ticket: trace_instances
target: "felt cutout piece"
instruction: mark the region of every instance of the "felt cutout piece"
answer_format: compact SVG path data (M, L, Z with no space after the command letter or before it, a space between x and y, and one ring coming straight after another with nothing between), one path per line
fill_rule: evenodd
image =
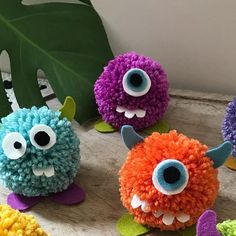
M55 172L54 168L51 164L50 166L39 168L37 168L33 167L32 170L34 175L36 176L40 176L44 175L49 178L50 177L54 176Z
M150 229L134 221L134 220L133 216L128 213L125 213L117 222L116 227L117 231L123 236L136 236L141 235L150 231Z
M25 139L20 133L16 132L10 132L12 133L8 133L4 138L2 142L2 148L4 152L5 155L10 159L14 160L18 159L24 155L26 151L27 147L27 144Z
M8 195L7 200L7 204L11 206L12 208L17 210L24 211L32 207L41 201L44 197L38 196L40 197L28 197L21 195L13 193L12 193Z
M214 168L217 168L224 164L224 163L231 153L232 151L232 146L231 142L227 141L225 142L219 146L206 152L206 156L213 160L214 164Z
M143 137L136 133L132 126L128 125L124 125L123 127L122 125L121 132L122 138L126 146L130 149L131 149L138 143L143 141L144 139Z
M71 184L68 188L69 189L64 190L64 191L53 194L52 193L49 197L51 200L60 204L69 205L78 204L85 200L85 193L83 189L75 184Z
M63 105L60 110L61 114L60 118L61 116L62 120L63 118L67 118L70 122L71 121L74 119L76 111L76 104L73 98L69 96L67 96L65 100Z
M225 164L225 166L233 170L236 170L236 158L234 158L231 154L226 161Z
M139 97L144 95L150 90L151 86L151 81L148 75L144 70L137 68L133 68L129 70L128 70L123 77L123 79L122 83L124 91L128 94L134 97Z
M216 226L217 219L216 214L215 212L211 210L208 210L203 213L198 220L197 227L197 236L220 236L221 234L217 231Z
M194 225L192 226L182 230L178 230L178 233L182 236L196 236L196 225Z
M163 119L162 119L152 126L144 129L143 132L149 135L153 133L154 132L165 133L169 132L170 129L167 121Z
M31 143L32 145L41 150L45 150L49 149L55 145L57 138L55 133L52 129L52 128L46 125L42 124L37 124L39 125L36 125L31 129L29 134Z
M96 121L94 126L97 131L103 133L111 133L117 131L117 130L107 123L105 122L101 119L100 119Z
M185 167L183 163L177 160L173 159L166 159L168 160L161 161L155 168L152 175L152 180L153 184L158 191L166 195L174 195L180 193L184 190L188 183L189 176L187 168ZM172 220L171 224L174 221Z

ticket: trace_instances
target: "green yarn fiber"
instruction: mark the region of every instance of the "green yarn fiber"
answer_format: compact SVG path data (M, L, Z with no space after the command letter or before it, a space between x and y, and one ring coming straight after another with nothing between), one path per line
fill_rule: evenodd
M217 229L222 235L223 236L236 236L236 220L227 220L221 223L217 224Z

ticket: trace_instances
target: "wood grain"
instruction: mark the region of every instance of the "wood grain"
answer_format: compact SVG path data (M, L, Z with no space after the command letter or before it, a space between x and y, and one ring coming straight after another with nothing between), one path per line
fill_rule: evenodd
M46 200L34 207L30 212L37 217L38 221L47 232L54 236L72 236L76 235L85 236L117 236L115 225L118 218L127 211L123 208L119 199L118 174L119 169L126 158L127 150L122 141L118 132L110 134L103 134L96 132L93 128L93 121L81 126L74 122L73 125L81 141L81 168L76 178L75 182L80 184L87 192L87 197L85 202L80 205L74 206L62 206ZM166 117L172 129L176 129L180 132L184 133L190 137L196 138L210 146L218 145L222 141L220 128L227 102L233 97L215 94L207 94L189 91L177 90L171 90L171 102ZM228 218L236 218L236 186L235 175L236 173L222 166L219 171L219 177L221 181L221 192L214 208L219 212L220 220ZM9 192L6 188L0 187L1 194L0 197L1 203L6 203L6 197ZM59 106L58 100L54 99L48 102L49 106L56 110ZM166 236L177 235L174 233L160 233L154 232L147 235L159 235Z

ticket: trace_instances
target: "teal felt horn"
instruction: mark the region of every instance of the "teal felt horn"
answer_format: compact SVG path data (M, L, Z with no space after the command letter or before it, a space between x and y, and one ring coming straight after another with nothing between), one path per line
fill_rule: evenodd
M131 149L138 143L143 141L144 139L143 137L136 133L133 127L129 125L123 125L121 129L121 135L124 142L126 146L130 149Z
M230 154L231 154L232 150L232 146L231 142L227 141L224 142L224 143L217 147L206 152L206 156L212 160L213 160L214 164L213 165L214 168L217 168L224 164L224 163Z

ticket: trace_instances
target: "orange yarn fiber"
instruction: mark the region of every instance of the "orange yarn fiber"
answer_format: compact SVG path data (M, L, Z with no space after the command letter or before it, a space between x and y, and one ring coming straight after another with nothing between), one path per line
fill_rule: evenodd
M217 177L218 171L213 168L213 163L205 154L208 148L206 145L201 144L198 140L190 139L182 134L179 134L175 131L170 131L169 133L161 134L155 132L141 143L139 143L130 150L126 161L119 172L119 176L121 200L123 204L134 217L136 221L147 226L160 228L162 230L173 230L182 229L195 223L201 214L207 209L212 206L218 194L219 184ZM181 193L174 195L165 195L157 190L152 183L152 173L157 164L166 159L175 159L183 163L187 169L189 174L189 178L187 186ZM134 209L131 205L132 198L135 194L139 197L141 201L146 201L149 206L149 212L145 212L139 207ZM160 210L165 214L170 214L175 216L173 223L169 225L163 224L163 215L156 217L152 214L156 212ZM190 219L184 223L181 222L176 218L183 213L189 215Z

